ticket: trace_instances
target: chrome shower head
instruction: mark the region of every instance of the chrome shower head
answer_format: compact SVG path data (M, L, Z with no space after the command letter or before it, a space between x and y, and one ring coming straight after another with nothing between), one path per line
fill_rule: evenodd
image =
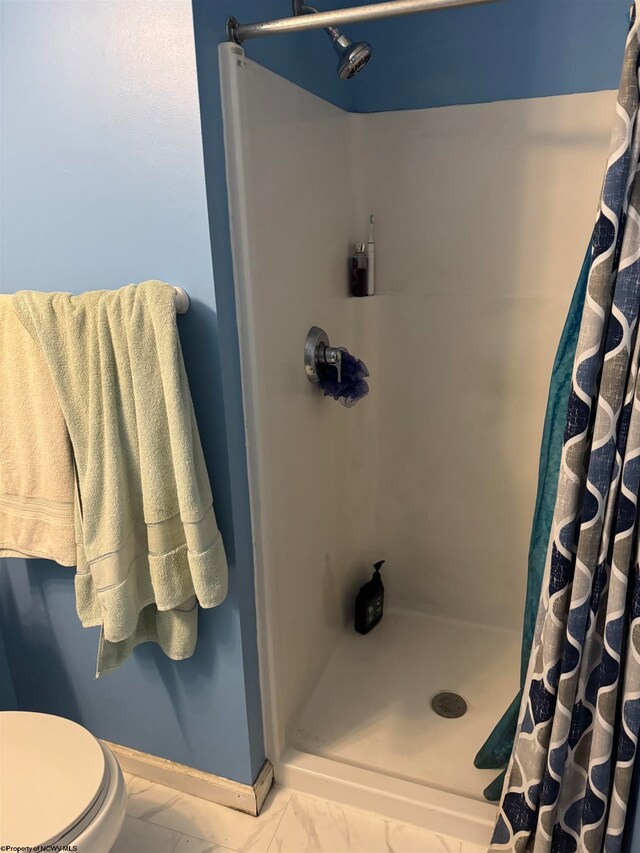
M331 26L325 29L330 38L339 58L337 72L339 77L344 80L350 79L364 67L370 59L372 52L370 45L365 42L353 43L349 37L343 34L335 27ZM294 15L318 13L315 7L300 0L293 0L292 6Z
M361 42L353 43L351 39L332 26L331 27L326 30L331 39L339 59L337 72L339 77L344 80L350 79L362 69L368 62L372 54L372 50L369 44L365 42Z

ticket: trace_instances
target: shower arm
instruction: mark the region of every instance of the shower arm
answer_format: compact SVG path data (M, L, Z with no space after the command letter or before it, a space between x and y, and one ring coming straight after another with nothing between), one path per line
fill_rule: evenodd
M240 44L249 39L309 30L327 28L365 21L411 14L451 7L475 5L479 3L496 2L496 0L386 0L358 7L319 12L312 14L300 14L280 19L244 24L239 23L233 16L227 19L227 32L230 41Z
M304 2L304 0L292 0L292 9L294 17L307 14L320 14L319 10L315 7L309 4ZM331 37L334 40L339 38L340 34L336 27L332 26L328 26L324 28Z

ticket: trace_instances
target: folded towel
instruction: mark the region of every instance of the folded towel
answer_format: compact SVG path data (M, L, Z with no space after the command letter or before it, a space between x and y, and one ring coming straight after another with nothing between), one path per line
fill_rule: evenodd
M173 288L160 282L146 282L113 291L88 292L78 296L23 291L14 296L16 312L27 330L41 346L57 391L73 447L77 482L76 528L77 546L76 602L82 624L101 626L97 675L118 667L138 642L155 641L170 658L181 659L193 654L197 633L197 600L203 608L216 606L227 596L227 563L212 505L212 497L176 327Z
M11 296L1 295L0 300L0 557L38 557L51 559L65 566L74 566L76 561L74 521L74 479L71 449L64 419L46 361L41 350L24 328L16 314Z

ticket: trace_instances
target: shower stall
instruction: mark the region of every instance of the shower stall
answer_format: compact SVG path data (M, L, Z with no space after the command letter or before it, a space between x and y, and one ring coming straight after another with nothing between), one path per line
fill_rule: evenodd
M612 92L374 114L347 113L247 59L240 44L220 45L226 158L253 521L262 690L268 755L281 783L481 844L489 840L495 809L481 794L497 772L474 769L473 757L518 690L521 630L530 528L536 492L538 457L552 360L592 225L615 99ZM303 351L306 335L314 324L368 365L370 394L350 410L325 397L305 378ZM376 221L376 296L356 300L348 295L348 259L373 213ZM385 612L381 623L364 637L353 630L353 609L357 591L384 558ZM467 712L453 717L431 700L444 691L463 697Z

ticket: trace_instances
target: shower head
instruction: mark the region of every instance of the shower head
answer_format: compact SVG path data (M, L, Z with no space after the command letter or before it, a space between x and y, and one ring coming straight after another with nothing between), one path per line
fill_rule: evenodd
M338 65L337 72L339 77L344 80L350 79L364 67L370 59L372 52L370 45L365 42L354 43L350 38L339 31L336 27L330 26L325 29L332 42L334 48L338 56ZM293 0L293 9L294 15L307 14L313 14L319 12L316 8L300 0Z
M352 42L350 38L342 33L334 27L331 27L326 30L331 39L335 50L338 55L338 67L337 72L339 77L344 80L350 79L362 69L368 62L372 54L372 50L369 44L365 42Z

